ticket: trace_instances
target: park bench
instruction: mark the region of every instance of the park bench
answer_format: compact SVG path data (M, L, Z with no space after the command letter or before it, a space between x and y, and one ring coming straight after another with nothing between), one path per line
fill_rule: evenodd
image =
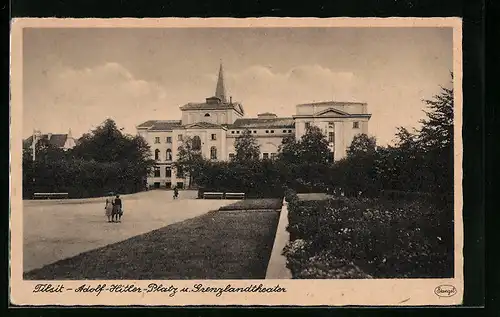
M224 195L224 193L220 192L206 192L204 193L203 194L203 198L206 199L212 198L223 199Z
M34 193L34 196L33 194L34 199L63 199L68 198L69 194L67 193Z
M245 199L245 193L231 193L233 192L229 193L229 192L225 194L225 198L228 199Z

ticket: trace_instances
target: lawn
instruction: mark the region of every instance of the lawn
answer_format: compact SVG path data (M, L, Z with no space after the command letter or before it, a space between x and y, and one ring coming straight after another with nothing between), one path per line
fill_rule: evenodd
M77 255L26 273L24 278L29 280L102 279L259 279L264 279L274 239L279 213L275 212L254 212L226 213L212 212L205 215L178 223L114 244Z
M226 206L221 207L219 210L276 210L281 209L282 205L282 198L267 198L265 199L248 199L242 200Z

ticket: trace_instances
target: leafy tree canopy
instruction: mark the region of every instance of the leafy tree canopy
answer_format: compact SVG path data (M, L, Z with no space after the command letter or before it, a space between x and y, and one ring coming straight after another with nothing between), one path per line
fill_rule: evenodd
M441 87L441 91L431 99L422 101L427 104L428 108L425 112L428 117L420 121L422 127L419 132L419 139L424 149L428 150L448 148L452 146L453 139L454 115L454 104L453 89Z
M258 160L260 156L260 146L259 146L256 138L251 134L250 130L245 129L242 134L235 139L234 145L236 153L234 160L237 162L246 162L251 161Z
M178 171L178 176L184 176L187 174L190 178L190 185L199 178L201 174L200 174L206 164L206 160L203 156L201 152L201 145L198 137L188 137L184 138L182 144L178 148L177 160L174 164Z
M348 157L353 156L359 155L372 154L376 152L376 141L375 137L364 134L359 134L354 136L353 140L349 147L348 146L347 153Z

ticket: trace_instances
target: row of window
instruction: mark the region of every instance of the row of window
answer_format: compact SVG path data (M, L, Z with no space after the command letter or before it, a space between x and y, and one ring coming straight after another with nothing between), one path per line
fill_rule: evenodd
M359 129L359 122L355 121L354 123L353 121L353 129ZM166 137L166 143L168 144L172 143L172 137L167 136L169 137ZM161 144L160 137L155 137L155 144ZM310 128L311 126L311 122L305 122L305 125L306 129ZM265 133L269 134L270 132L271 134L275 133L275 130L265 130ZM217 138L216 134L211 134L211 140L217 140ZM178 137L178 141L182 141L183 139L183 135L179 133ZM330 128L334 128L334 123L329 121L328 126ZM240 130L235 130L237 131L231 131L231 134L240 134ZM292 133L292 130L282 130L283 133ZM253 130L253 133L255 134L258 132L255 130ZM252 131L249 132L252 133Z
M212 146L210 150L210 159L215 160L217 159L217 148L213 146ZM171 149L167 149L166 152L165 160L168 161L172 161L172 151ZM160 152L162 152L158 149L157 148L154 152L154 159L156 160L160 160Z
M354 123L353 121L353 129L359 129L359 122L355 121ZM332 129L334 128L334 122L328 122L328 127ZM311 126L311 122L305 122L305 125L306 129L310 128Z
M263 153L263 159L268 159L270 158L274 160L276 158L277 154L278 153ZM229 155L229 159L232 160L234 159L235 155L234 153L230 153Z
M165 160L168 161L172 161L172 151L171 149L167 149L166 152ZM154 153L154 159L156 160L160 160L160 150L158 149L156 149Z
M171 144L172 142L172 137L168 136L166 138L166 142L167 144ZM161 144L160 137L155 137L155 141L153 142L156 144ZM211 134L211 140L217 140L217 135L215 134ZM179 134L178 137L178 141L183 141L183 135ZM196 136L195 136L195 138L200 138Z
M168 178L172 177L172 171L171 167L167 166L169 167L165 167L165 177ZM156 177L161 177L160 171L160 167L155 167L153 172L153 176ZM177 177L182 177L183 171L181 167L180 166L177 170Z
M240 134L240 131L238 130L234 131L231 131L231 134ZM275 130L266 130L265 133L275 133ZM283 133L292 133L292 130L282 130ZM255 130L253 130L253 133L255 134L258 132ZM249 132L252 133L252 131Z
M270 158L272 160L276 159L277 153L263 153L263 159L268 159ZM168 178L172 177L172 169L170 166L166 166L168 167L165 167L165 177ZM161 177L160 171L160 167L154 167L153 176L156 177ZM183 173L182 167L179 166L177 169L177 177L182 177ZM329 156L329 161L333 161L334 159L334 153L330 151ZM234 153L229 154L229 159L234 159ZM216 149L212 148L215 150L214 154L216 159Z

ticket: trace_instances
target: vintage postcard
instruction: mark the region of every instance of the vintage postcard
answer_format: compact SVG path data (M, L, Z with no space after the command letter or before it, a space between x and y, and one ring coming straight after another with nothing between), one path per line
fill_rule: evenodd
M51 19L13 19L11 36L10 259L10 300L13 305L192 306L203 305L300 306L388 306L461 305L463 296L462 150L462 21L458 18L293 18Z

